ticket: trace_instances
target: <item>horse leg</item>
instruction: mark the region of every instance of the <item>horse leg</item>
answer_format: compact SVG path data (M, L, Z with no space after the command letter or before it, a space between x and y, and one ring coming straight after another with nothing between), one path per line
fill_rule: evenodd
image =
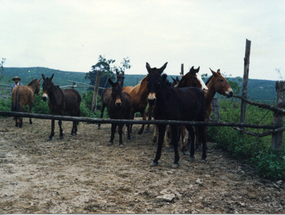
M202 143L202 148L203 146L202 153L202 160L205 160L206 162L207 154L206 156L207 148L206 141L205 130L205 126L199 126L198 130L199 134L199 139Z
M116 129L116 124L112 123L111 130L111 136L110 140L109 145L113 145L113 142Z
M138 133L140 136L143 132L144 128L144 124L143 123ZM144 109L143 112L140 112L143 117L143 120L146 120L146 114Z
M33 104L29 105L29 113L31 113L32 105ZM32 118L30 116L29 123L32 124Z
M104 108L105 108L105 104L102 102L104 104L100 104L102 105L101 108L101 114L100 118L103 118ZM100 129L101 123L98 123L98 129Z
M71 136L74 135L76 135L77 131L77 122L75 121L73 121L73 126L71 132Z
M158 145L155 159L153 161L151 164L151 166L155 166L158 165L158 160L160 159L161 155L161 153L163 142L165 131L166 125L157 125L159 133Z
M130 124L126 124L127 130L127 140L130 140Z
M152 107L153 106L149 105L148 110L148 120L151 120L152 114ZM148 124L146 130L146 132L149 132L150 128L150 124Z
M63 135L62 122L63 121L59 120L58 123L60 130L60 139L63 139Z
M153 138L153 143L156 143L157 139L157 125L154 125L154 129Z
M19 127L21 128L23 124L23 117L19 117ZM21 105L25 102L21 102L20 110L18 111L23 112L24 111L25 105Z
M186 129L184 125L181 125L180 127L181 131L180 129L181 133L181 151L182 151L184 155L190 155L189 150L188 152L187 148L185 144L186 136Z
M172 140L172 144L174 149L175 157L174 162L172 166L174 168L178 168L179 164L178 161L179 163L179 159L178 144L178 125L169 125L171 126Z
M125 146L123 145L122 136L122 132L123 124L120 124L118 125L119 129L119 146L121 147Z
M54 132L55 120L52 119L51 124L51 133L47 140L50 141L48 140L52 140L53 135L54 137Z
M189 137L191 141L190 150L190 161L193 161L194 159L194 151L195 153L194 146L194 133L195 135L193 127L191 125L187 125L186 127L189 133Z

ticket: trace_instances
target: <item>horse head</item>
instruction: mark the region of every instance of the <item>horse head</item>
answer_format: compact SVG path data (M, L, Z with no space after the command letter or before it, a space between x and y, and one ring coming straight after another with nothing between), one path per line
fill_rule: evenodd
M122 102L121 100L122 94L122 86L120 82L115 82L115 83L109 78L108 80L112 87L112 93L111 95L114 101L115 101L115 105L117 106L121 106Z
M155 99L156 101L156 92L159 87L162 80L161 74L162 74L167 65L167 61L162 67L158 69L158 68L155 67L153 68L150 67L149 63L146 63L146 67L149 74L148 73L147 80L147 85L149 93L148 96L148 100L151 106L152 104L153 106Z
M204 91L205 94L208 90L208 87L207 87L202 79L201 75L198 73L200 69L200 67L199 66L196 70L193 65L189 71L180 81L178 85L178 87L195 87L199 88Z
M210 67L210 71L211 71L213 75L212 76L209 80L208 82L213 84L214 86L214 90L219 93L227 97L228 98L233 96L233 91L232 89L225 78L224 78L220 72L220 69L217 70L217 72L213 71Z
M122 87L124 82L125 77L124 76L124 72L120 73L119 74L118 70L116 70L117 80L118 83L122 83L121 84Z
M49 94L51 91L53 85L52 80L54 76L54 74L52 74L52 75L49 79L47 76L47 78L43 75L45 74L42 74L43 82L42 86L43 88L43 93L42 97L43 101L46 101L48 99L49 95Z

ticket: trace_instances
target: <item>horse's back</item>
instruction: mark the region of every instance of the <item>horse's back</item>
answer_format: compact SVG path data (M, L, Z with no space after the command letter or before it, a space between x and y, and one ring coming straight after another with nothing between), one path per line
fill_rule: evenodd
M65 109L67 110L75 108L79 108L81 102L81 98L80 94L75 90L73 89L64 89L66 90L62 90L64 97L65 105Z

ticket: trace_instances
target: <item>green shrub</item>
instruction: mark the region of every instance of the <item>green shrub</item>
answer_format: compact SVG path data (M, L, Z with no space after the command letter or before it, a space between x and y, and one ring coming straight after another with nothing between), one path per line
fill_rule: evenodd
M271 148L271 135L260 138L242 133L230 127L218 127L208 126L207 140L216 142L218 147L228 152L232 156L237 159L241 159L252 165L260 176L273 180L285 179L285 151L283 146L283 151L279 152L273 151ZM251 124L257 124L272 125L273 113L265 109L261 109L254 106L247 106L246 117L246 123ZM220 103L220 114L222 122L233 122L237 123L240 122L240 104L236 102L222 101ZM262 133L267 129L259 129L245 128L251 132ZM283 143L285 138L283 137Z

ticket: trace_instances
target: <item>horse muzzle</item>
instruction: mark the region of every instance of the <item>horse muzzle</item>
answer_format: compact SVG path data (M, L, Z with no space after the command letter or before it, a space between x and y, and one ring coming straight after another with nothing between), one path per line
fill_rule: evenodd
M226 97L229 98L233 96L233 92L234 91L230 90L226 92Z
M43 101L47 101L48 99L48 95L45 93L43 93L42 98Z
M156 98L156 94L154 93L149 93L148 97L148 101L150 105L154 105Z
M115 100L115 104L117 107L121 106L122 103L120 98L118 98Z

